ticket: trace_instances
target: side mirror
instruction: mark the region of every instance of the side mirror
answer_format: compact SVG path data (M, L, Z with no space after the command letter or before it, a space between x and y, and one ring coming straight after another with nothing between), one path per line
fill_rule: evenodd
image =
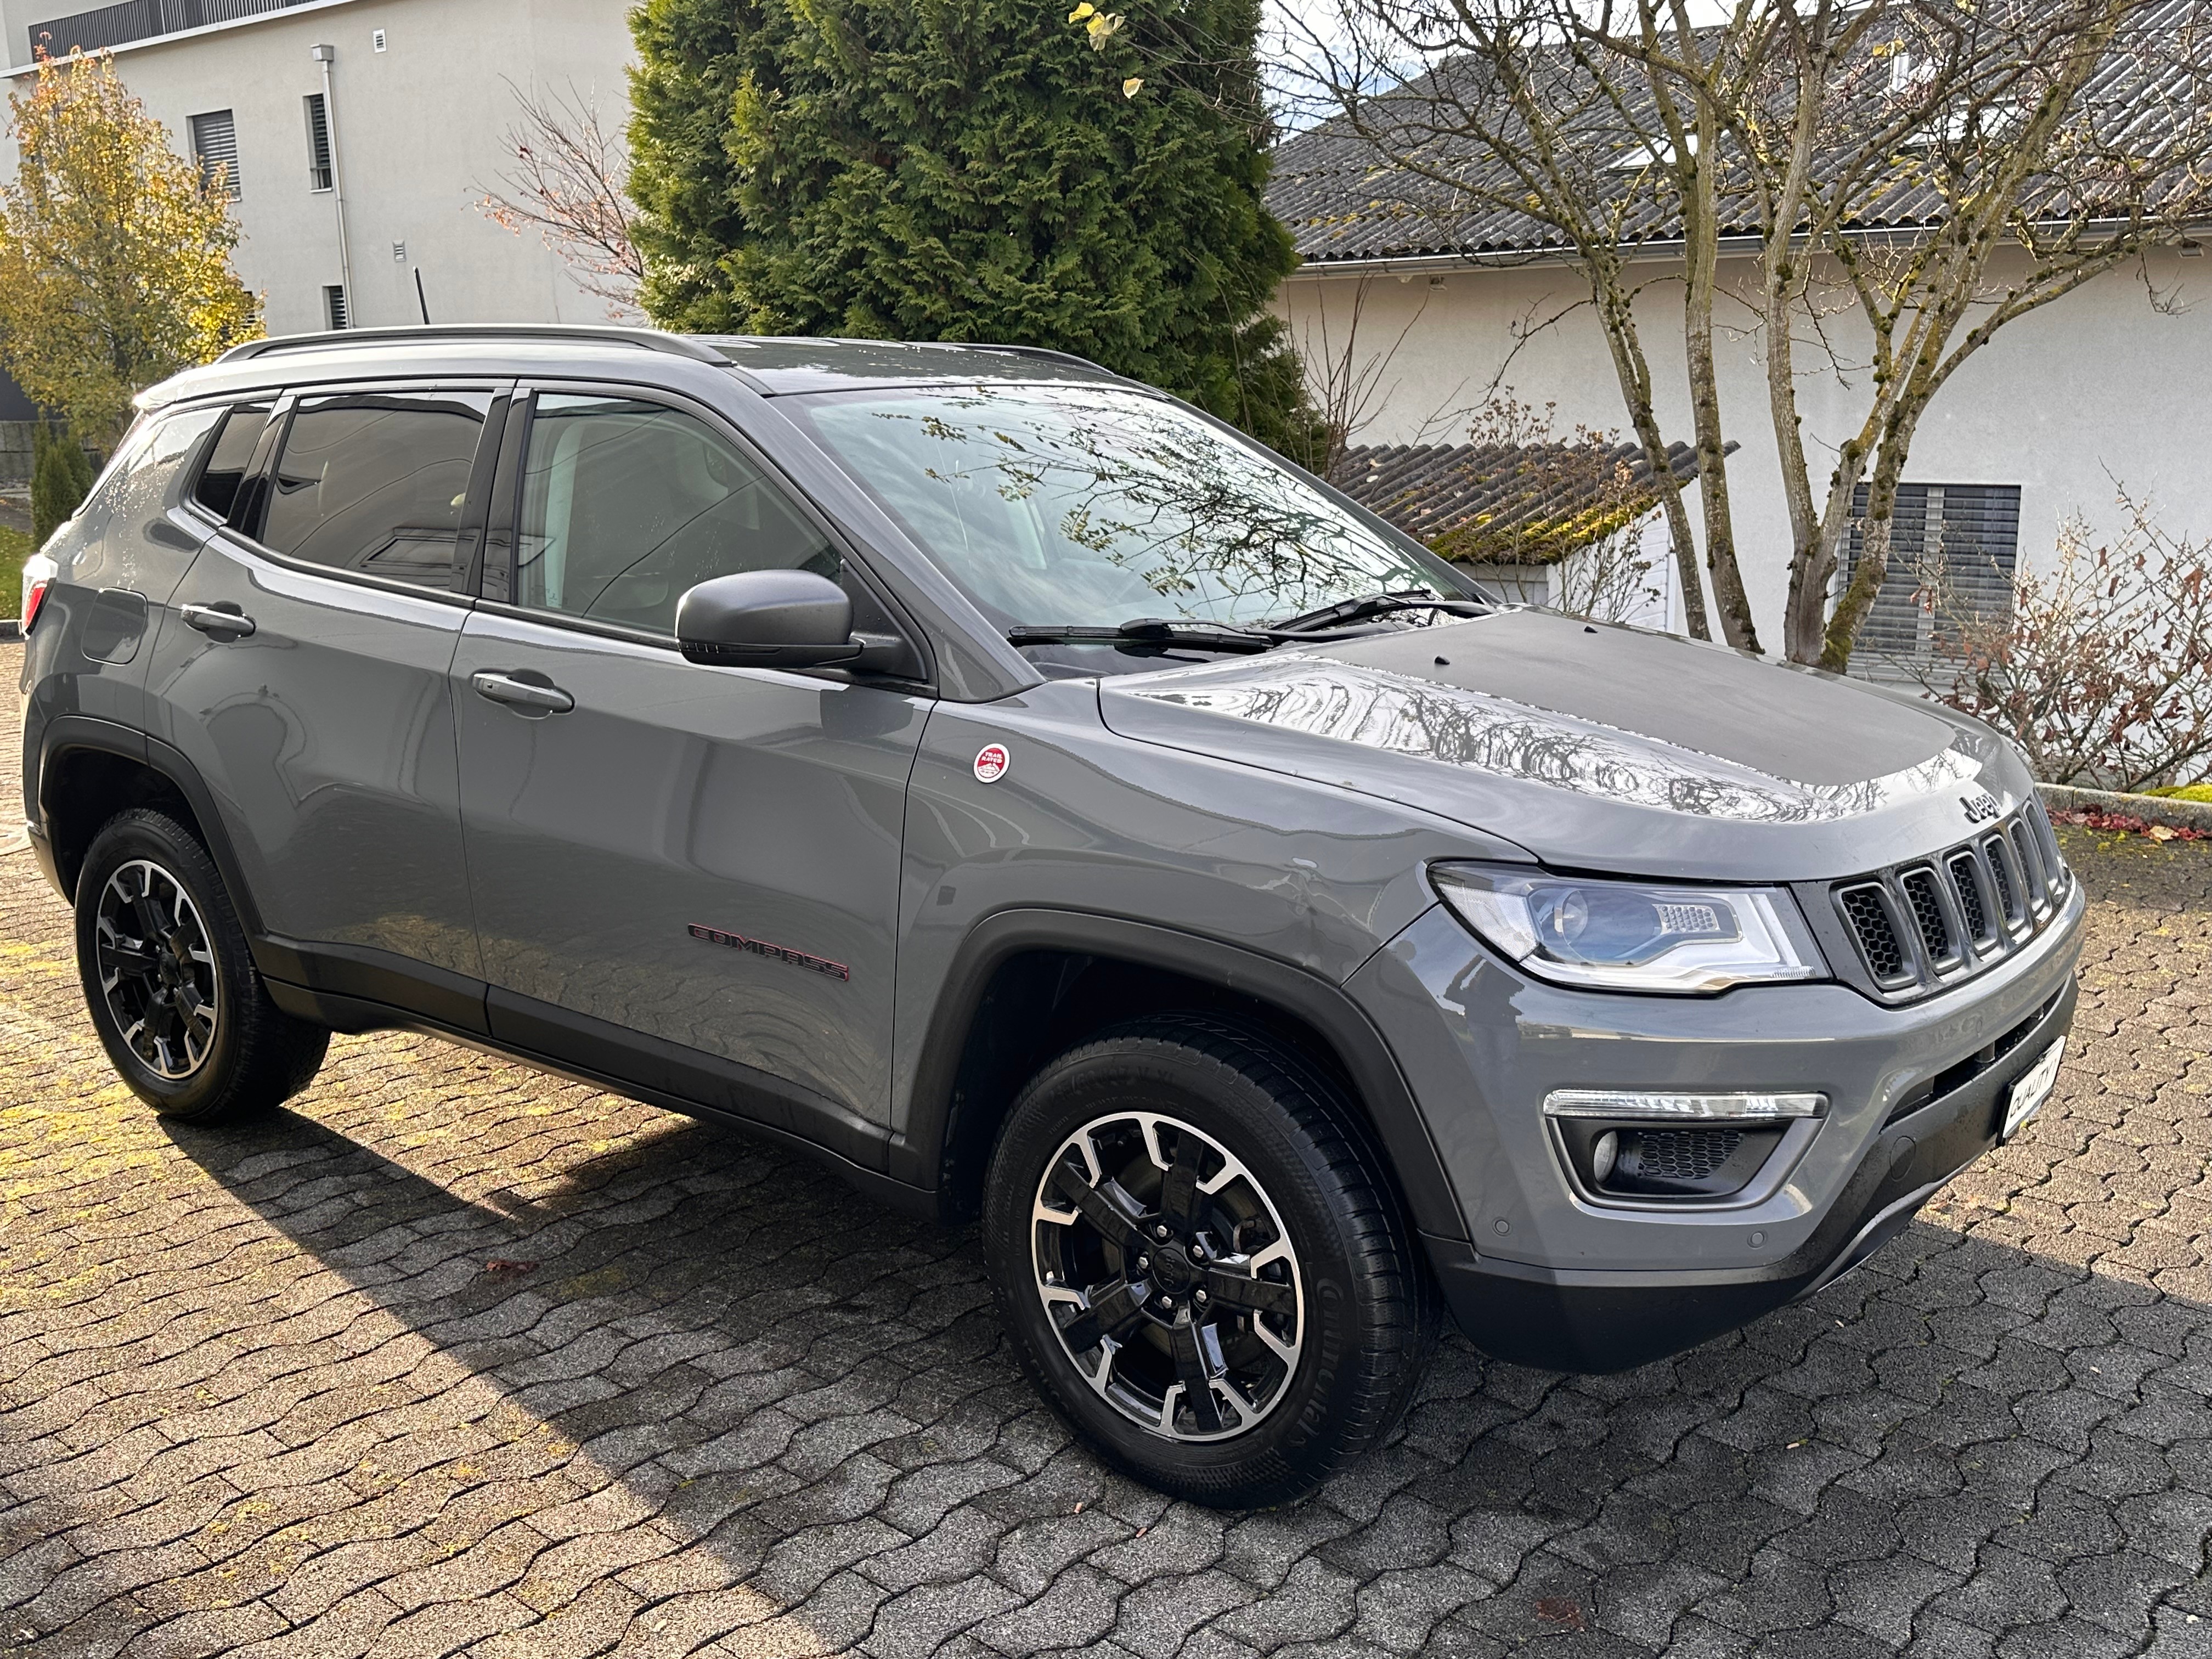
M692 663L802 669L849 661L860 657L866 642L853 637L851 599L837 584L810 571L775 569L739 573L711 579L684 592L677 608L676 629L682 654Z

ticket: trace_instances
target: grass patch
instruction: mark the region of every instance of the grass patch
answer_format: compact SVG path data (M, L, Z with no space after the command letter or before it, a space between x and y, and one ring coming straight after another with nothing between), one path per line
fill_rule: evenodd
M2187 786L2156 787L2142 793L2155 796L2201 803L2212 804L2212 784L2199 783Z
M21 575L22 562L35 550L31 532L0 525L0 616L15 617L20 611Z

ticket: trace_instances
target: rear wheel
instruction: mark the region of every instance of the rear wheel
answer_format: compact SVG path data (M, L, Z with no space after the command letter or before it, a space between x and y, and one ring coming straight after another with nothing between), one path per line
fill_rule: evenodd
M1220 1506L1274 1504L1304 1494L1388 1432L1406 1404L1436 1332L1433 1296L1379 1164L1336 1090L1314 1068L1261 1037L1214 1020L1172 1018L1126 1028L1060 1057L1028 1085L1009 1115L989 1173L985 1218L1001 1306L1028 1369L1097 1449L1142 1480L1180 1496Z
M89 1012L114 1067L133 1091L166 1115L210 1122L269 1109L307 1085L327 1050L328 1031L287 1016L271 1002L252 963L245 936L211 859L189 830L161 811L136 809L111 820L94 840L78 877L76 903L77 957Z

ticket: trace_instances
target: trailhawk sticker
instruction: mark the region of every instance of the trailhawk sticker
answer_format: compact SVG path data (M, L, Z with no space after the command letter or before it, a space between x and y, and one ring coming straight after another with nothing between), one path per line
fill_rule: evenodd
M977 753L973 764L974 775L979 781L986 784L995 783L1006 775L1010 766L1010 756L1006 745L994 743L987 745Z

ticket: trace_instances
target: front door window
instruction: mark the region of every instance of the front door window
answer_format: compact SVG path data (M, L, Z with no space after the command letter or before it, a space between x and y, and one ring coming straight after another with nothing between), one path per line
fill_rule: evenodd
M534 407L524 480L515 602L531 607L672 635L677 603L689 587L713 577L746 570L799 568L838 580L841 562L835 549L739 452L702 422L665 406L629 398L544 394Z

